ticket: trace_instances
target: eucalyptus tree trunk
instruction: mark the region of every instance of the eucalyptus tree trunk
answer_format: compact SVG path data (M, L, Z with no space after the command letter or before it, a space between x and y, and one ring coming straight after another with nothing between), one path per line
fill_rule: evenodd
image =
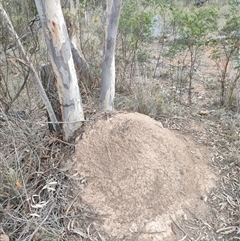
M102 75L100 95L100 105L99 107L100 111L113 111L114 109L115 86L115 51L117 32L120 14L122 2L122 0L106 0L106 14L105 12L106 20L105 19L106 26L106 30L104 47L103 60Z
M54 130L59 133L61 130L54 112L50 102L49 101L36 70L33 65L30 61L28 56L27 55L21 42L20 39L15 31L11 22L1 3L0 4L0 14L2 22L6 27L11 34L13 38L16 42L16 44L21 54L20 58L21 57L25 63L25 64L29 66L30 70L38 90L48 112L50 120L51 120Z
M103 10L103 54L105 53L107 41L106 42L107 38L108 29L110 18L111 12L113 0L103 0L102 4Z
M65 18L66 23L70 40L72 53L75 65L79 78L79 79L83 79L83 78L88 81L92 84L94 81L94 79L88 64L86 61L81 48L81 44L79 36L79 19L78 14L80 2L79 1L71 0L65 0L65 2L63 5L63 7L68 9L69 13Z
M84 120L84 116L82 107L82 103L78 85L78 81L71 51L71 45L61 7L60 0L34 0L38 11L48 50L50 58L54 73L56 77L56 82L58 93L63 123L62 124L64 141L65 139L67 141L74 137L75 133L79 130Z

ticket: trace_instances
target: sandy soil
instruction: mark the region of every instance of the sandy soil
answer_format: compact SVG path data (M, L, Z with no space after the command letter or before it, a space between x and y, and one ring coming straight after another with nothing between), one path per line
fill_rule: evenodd
M207 148L196 143L187 135L183 135L179 132L163 128L162 124L144 115L137 113L116 113L110 117L105 115L97 121L93 126L86 131L83 137L76 146L76 152L74 156L75 168L86 181L84 188L83 200L91 206L102 218L94 223L98 229L110 236L112 240L133 240L146 241L151 240L155 241L162 240L167 241L180 240L181 238L194 237L194 230L187 232L181 228L184 222L188 220L189 216L194 216L206 220L209 212L207 202L207 195L214 186L218 177L214 174L209 165L211 154Z

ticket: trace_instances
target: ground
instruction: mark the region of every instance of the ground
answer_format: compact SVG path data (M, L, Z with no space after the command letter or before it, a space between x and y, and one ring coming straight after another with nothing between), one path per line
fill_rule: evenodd
M0 157L1 161L0 178L0 239L4 240L4 234L12 240L24 240L44 241L55 240L140 241L157 240L172 241L189 240L234 241L240 239L239 199L240 191L239 187L240 179L239 148L240 138L239 111L234 105L232 109L219 106L219 83L216 79L219 74L213 61L209 60L209 49L202 58L203 64L197 69L193 84L192 106L187 103L187 87L183 92L180 99L177 91L178 83L169 79L168 63L160 62L161 69L158 77L149 79L142 76L133 81L130 92L120 92L117 82L116 112L111 114L98 114L90 104L84 106L86 119L82 135L77 138L75 143L65 143L61 137L47 131L45 111L37 108L35 114L29 115L22 119L15 115L7 116L2 112L0 134ZM156 59L153 53L152 61L154 66ZM240 98L237 93L236 101ZM163 93L158 92L160 87ZM157 48L152 51L157 53Z
M136 106L126 107L128 111L134 110L152 116L155 120L138 113L120 113L98 117L93 125L85 133L82 140L77 144L74 159L75 169L86 183L81 186L83 200L101 217L93 222L95 227L102 234L103 240L162 240L166 241L183 240L216 240L227 241L240 239L239 202L239 182L240 178L239 157L239 114L236 109L224 108L219 105L220 91L219 72L214 61L210 60L211 49L206 49L201 59L202 65L197 68L193 82L192 97L192 105L188 104L187 80L180 99L178 93L174 93L174 89L179 90L178 81L169 81L168 70L169 64L160 59L158 76L150 80L139 75L136 81L137 85L142 85L135 96ZM153 99L151 88L162 89L165 96L169 96L169 102L164 104L159 114ZM129 98L117 93L116 103L122 103L116 107L124 110L121 105L128 102ZM151 45L153 67L158 56L158 50L153 48L155 44ZM171 104L172 99L176 97L182 104Z
M112 240L137 240L141 241L154 240L161 240L168 241L179 240L184 237L202 240L202 235L191 230L182 231L188 219L192 217L207 221L209 213L208 200L208 195L215 186L218 177L211 168L211 153L205 146L197 144L190 135L184 135L180 132L163 128L162 124L145 115L137 113L116 113L109 116L101 116L92 127L85 132L82 140L77 144L74 156L74 168L86 182L81 187L83 192L82 197L102 218L94 223L99 231L108 234Z
M228 106L220 106L220 73L215 64L209 57L211 49L207 48L202 56L202 64L195 69L192 93L192 104L188 104L188 78L179 78L181 69L188 70L188 66L182 66L183 61L175 58L176 63L168 63L159 49L158 40L147 44L150 55L151 68L138 65L135 76L127 86L128 80L123 78L117 79L116 98L116 113L91 115L97 109L99 90L96 86L97 104L91 104L92 98L83 96L86 118L85 129L74 143L65 143L61 137L49 132L47 128L45 110L40 108L38 94L31 100L34 111L22 118L17 111L8 116L1 110L0 121L0 194L0 239L6 240L4 234L12 240L28 240L40 241L59 240L110 241L114 240L129 241L161 240L168 241L196 240L211 241L234 241L240 239L240 168L239 157L240 127L239 122L240 84L236 85L232 104ZM154 79L152 73L159 56L159 64ZM174 66L176 72L169 73Z

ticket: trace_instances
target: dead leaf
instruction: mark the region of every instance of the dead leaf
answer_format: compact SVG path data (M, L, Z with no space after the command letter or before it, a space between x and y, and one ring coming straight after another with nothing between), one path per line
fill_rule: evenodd
M42 201L42 202L35 204L31 204L31 207L37 209L42 208L47 205L49 201L45 202L47 201Z
M50 145L54 143L55 141L56 143L56 138L51 138L48 143L48 145Z
M217 230L216 233L220 233L226 235L224 234L229 234L235 232L237 228L236 226L232 226L223 228Z
M54 181L47 183L42 189L42 190L47 189L48 191L52 190L50 191L55 191L55 187L57 184L57 182L55 181Z
M17 180L16 185L18 189L22 189L23 187L23 185L18 181Z
M202 110L198 113L201 115L205 116L209 115L210 111L206 110Z
M176 234L176 228L174 224L175 223L171 223L171 229L174 234L175 236Z
M59 169L64 172L69 170L73 167L73 163L67 163L61 168Z
M1 234L0 237L0 241L9 241L9 237L5 234Z

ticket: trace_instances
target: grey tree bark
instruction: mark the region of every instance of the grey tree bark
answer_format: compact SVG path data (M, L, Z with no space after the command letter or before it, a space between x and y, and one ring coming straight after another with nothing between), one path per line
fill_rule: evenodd
M75 65L78 73L79 79L83 79L83 78L88 81L92 84L94 81L94 79L88 64L86 61L82 51L81 46L79 35L79 27L78 25L79 21L78 14L80 2L79 1L71 0L65 0L64 7L68 9L69 11L69 16L65 19L67 26L69 36L70 40L72 53Z
M9 31L12 35L15 40L20 53L23 55L21 56L25 62L29 67L32 75L43 102L44 102L54 129L56 132L60 132L61 130L56 117L55 115L52 107L45 92L40 79L38 75L36 70L33 65L30 61L28 56L27 55L21 42L20 39L15 31L11 22L1 3L0 4L0 14L5 25L8 29Z
M75 136L75 134L80 128L84 120L84 116L82 107L82 103L78 85L78 81L71 51L71 45L61 7L60 0L34 0L38 11L48 50L51 62L56 78L56 82L59 98L61 112L63 121L62 125L63 129L63 137L65 141L68 141Z
M110 18L111 12L113 0L104 0L102 1L103 13L103 53L104 55L106 50L107 40L108 29Z
M100 94L100 103L99 107L100 111L113 111L114 109L115 86L115 51L117 32L120 15L121 10L122 0L106 0L107 5L106 6L106 11L110 10L110 14L106 14L106 24L107 30L105 42L103 62L102 73L101 87Z
M62 118L60 106L56 84L56 80L52 67L51 63L48 63L41 65L40 71L40 75L43 87L52 106L52 107L57 119L60 124L61 130L62 128L62 124L61 126L62 120ZM48 122L48 125L50 132L55 131L51 122ZM49 114L48 117L48 121L50 121L49 118Z

